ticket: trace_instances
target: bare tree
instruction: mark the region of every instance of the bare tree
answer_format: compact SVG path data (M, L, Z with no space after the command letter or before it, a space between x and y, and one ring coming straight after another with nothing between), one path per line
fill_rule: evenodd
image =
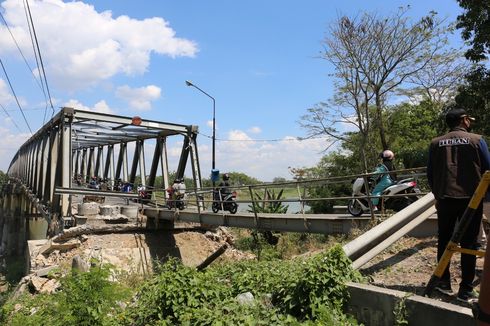
M333 138L344 142L350 140L344 136L346 130L356 129L360 132L361 136L360 150L363 167L366 172L368 167L365 151L366 144L370 129L370 116L369 103L373 95L367 84L366 78L361 72L355 61L351 60L348 49L345 47L341 38L334 38L332 41L328 54L328 58L335 68L335 76L337 79L334 83L336 92L333 98L327 103L323 102L307 110L307 114L303 115L300 120L300 125L307 130L309 138L325 134Z
M310 131L310 136L319 131L342 140L343 133L334 126L340 121L352 124L358 129L362 137L361 144L361 156L365 150L368 135L374 122L378 128L381 144L384 149L388 148L383 119L383 115L388 97L404 88L415 79L409 79L424 70L446 46L447 27L443 25L443 21L437 19L435 12L412 23L406 16L409 7L405 7L389 17L379 17L374 13L365 13L352 18L344 16L337 19L330 27L327 35L324 40L324 49L320 56L334 65L336 81L334 98L327 104L308 110L308 114L302 117L303 126ZM314 124L317 128L311 128Z
M430 103L432 107L440 112L449 103L454 102L458 87L462 85L465 77L471 70L473 65L463 59L463 52L455 50L450 50L440 54L434 55L433 59L428 63L424 69L419 71L407 79L414 87L410 89L403 89L400 93L410 98L412 102L418 103L421 100L426 100Z

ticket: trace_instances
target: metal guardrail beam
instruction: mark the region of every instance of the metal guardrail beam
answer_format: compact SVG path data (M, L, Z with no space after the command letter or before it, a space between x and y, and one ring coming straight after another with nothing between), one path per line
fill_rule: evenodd
M85 195L94 196L111 197L128 198L135 199L139 198L138 194L134 193L127 193L108 191L94 190L78 188L71 188L55 187L55 194L62 195L62 194L75 195Z

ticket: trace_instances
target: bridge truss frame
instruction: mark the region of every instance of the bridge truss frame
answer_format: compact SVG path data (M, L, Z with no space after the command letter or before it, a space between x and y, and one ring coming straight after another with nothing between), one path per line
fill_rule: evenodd
M113 186L117 179L134 184L139 169L141 184L150 188L154 187L158 169L160 166L164 189L170 185L167 151L167 137L179 135L183 137L182 149L176 173L176 178L183 178L189 156L196 189L202 188L197 143L198 126L185 125L107 114L64 107L56 115L23 144L15 155L7 172L10 178L22 184L22 188L32 204L29 209L31 213L40 214L50 222L54 218L71 216L71 194L76 188L77 194L85 190L73 186L74 176L80 176L87 183L93 176L111 181ZM146 170L144 145L149 139L155 140L155 147L148 175ZM131 167L128 163L128 154L132 158ZM114 153L118 147L118 154Z

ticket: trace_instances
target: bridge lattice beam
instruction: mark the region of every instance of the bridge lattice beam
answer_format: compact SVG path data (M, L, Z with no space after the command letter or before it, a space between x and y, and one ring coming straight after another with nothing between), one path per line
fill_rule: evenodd
M197 126L176 124L86 111L65 107L19 148L8 169L9 177L21 183L37 211L50 219L53 215L61 217L70 215L71 194L56 192L55 189L75 189L74 180L79 177L86 182L94 176L107 180L109 185L114 185L117 180L134 183L139 171L142 184L153 188L158 169L160 166L165 188L169 186L167 148L167 137L180 136L183 140L182 152L177 169L177 177L182 178L190 155L196 189L202 187L196 140L198 130ZM146 170L144 149L146 143L152 139L156 144L148 174ZM128 156L133 158L129 171Z

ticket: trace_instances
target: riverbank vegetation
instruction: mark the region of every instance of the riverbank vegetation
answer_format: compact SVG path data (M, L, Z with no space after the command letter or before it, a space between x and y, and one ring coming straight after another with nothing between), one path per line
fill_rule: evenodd
M343 313L343 306L347 299L346 282L360 280L360 274L352 269L340 246L335 246L329 250L308 258L285 261L276 259L270 260L256 260L214 265L203 271L184 266L177 260L171 259L157 268L154 275L139 284L125 282L117 279L117 274L107 265L96 264L86 273L72 272L60 279L61 289L53 294L25 295L8 302L2 307L0 321L6 325L162 325L186 324L191 325L339 325L357 325L355 319Z

